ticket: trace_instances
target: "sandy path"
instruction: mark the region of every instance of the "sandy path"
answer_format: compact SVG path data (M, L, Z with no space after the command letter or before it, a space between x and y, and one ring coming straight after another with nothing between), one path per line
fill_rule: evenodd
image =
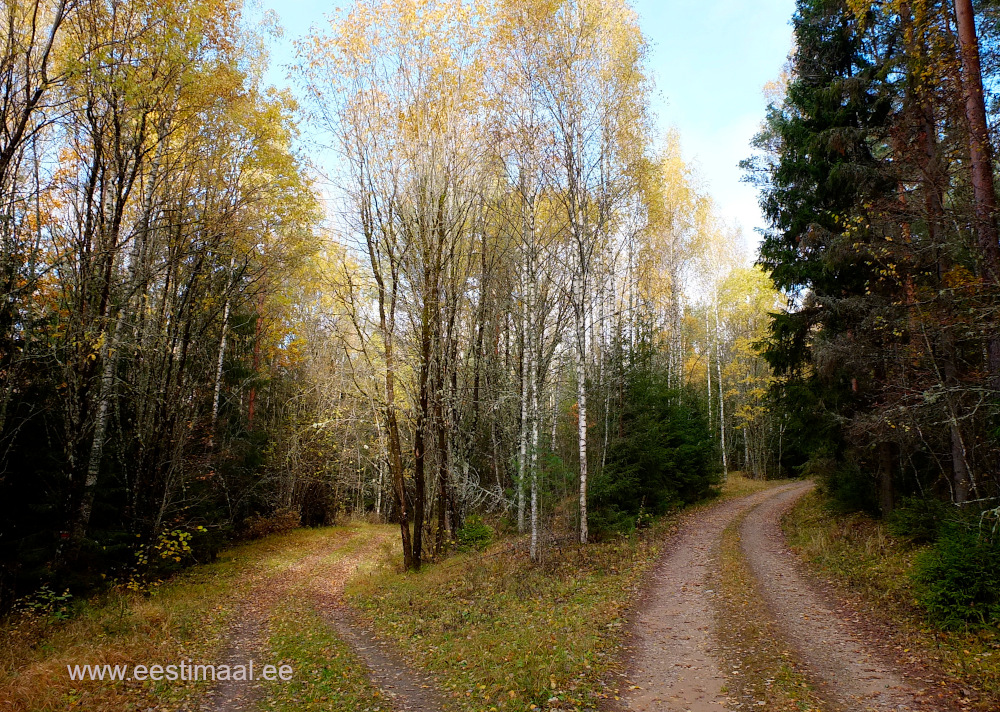
M276 604L288 596L306 595L311 597L321 616L368 666L371 679L392 701L393 707L400 712L415 710L430 712L441 709L443 705L432 678L417 673L407 666L401 656L358 625L342 601L345 583L363 565L376 559L384 542L394 538L393 531L358 532L343 530L326 539L319 550L310 552L281 571L268 575L257 573L258 580L244 600L232 626L223 662L230 665L245 665L249 659L267 661L267 621ZM202 709L212 712L247 712L256 709L261 690L260 685L237 681L227 681L216 684L203 701ZM360 542L355 542L355 537L366 537Z
M432 712L443 709L444 702L433 676L415 671L397 650L385 641L378 639L357 621L350 609L343 603L342 596L345 581L364 564L377 558L384 542L397 539L397 532L381 532L366 542L362 549L336 562L334 566L318 573L311 582L310 591L321 616L367 665L371 681L392 701L394 708L400 712Z
M227 645L221 663L231 666L246 665L253 659L258 666L269 657L266 648L266 622L272 609L281 599L289 594L292 587L302 582L320 562L338 548L346 544L356 533L344 530L324 541L321 550L312 551L277 572L267 573L259 570L252 573L254 582L248 595L243 599L229 632ZM255 709L263 683L228 680L219 682L211 687L200 708L212 712L241 712Z
M712 712L725 709L726 697L722 690L725 678L713 653L714 591L706 586L707 577L716 569L722 534L728 524L740 515L765 500L798 485L786 485L741 498L727 501L689 515L674 538L667 545L668 551L653 571L645 594L634 617L630 642L631 663L628 675L629 684L623 700L626 709L647 711Z
M741 527L742 548L762 596L771 610L784 637L807 666L809 675L818 683L817 691L829 704L829 708L848 712L931 710L931 701L925 697L894 668L877 657L863 639L812 584L786 545L780 526L781 516L812 487L812 483L801 483L774 495L749 513Z

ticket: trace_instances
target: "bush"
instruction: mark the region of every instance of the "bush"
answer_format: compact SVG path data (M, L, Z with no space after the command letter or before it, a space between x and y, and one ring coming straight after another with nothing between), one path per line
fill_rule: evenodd
M466 519L464 525L456 531L456 538L459 550L466 551L474 549L482 551L491 543L494 533L492 528L487 524L477 515L472 515Z
M890 532L896 536L907 539L916 544L932 543L938 540L943 522L954 518L954 507L938 499L908 498L901 501L897 508L887 517L887 525Z
M937 543L918 558L913 577L922 588L918 599L930 615L947 627L979 627L1000 622L1000 538L989 527L981 528L975 523L951 521L941 526Z
M19 600L15 603L15 610L34 616L47 617L53 620L65 620L69 618L72 595L68 589L61 594L57 593L50 588L49 584L45 584L34 593Z
M281 509L269 516L257 515L247 519L244 524L243 537L247 539L255 539L274 534L286 532L301 526L301 518L299 512L293 509Z
M845 460L838 460L829 449L823 449L815 454L801 471L804 478L817 477L830 497L831 505L835 510L842 513L863 512L877 518L880 513L875 476L869 471L861 466L859 459L855 456Z

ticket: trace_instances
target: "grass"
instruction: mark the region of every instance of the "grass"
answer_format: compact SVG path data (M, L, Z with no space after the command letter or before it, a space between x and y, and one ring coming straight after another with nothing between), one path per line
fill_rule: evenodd
M831 511L822 493L812 492L804 497L787 515L784 524L790 543L811 565L820 578L835 586L844 597L855 602L891 636L891 650L898 662L933 682L940 695L957 694L966 707L995 711L1000 703L1000 636L996 630L964 631L945 630L933 624L916 602L916 590L910 576L915 558L921 549L889 534L883 523L861 514L840 515Z
M619 670L624 618L643 582L644 574L657 559L666 536L676 527L676 517L666 517L635 535L587 545L572 545L546 550L542 564L533 565L515 539L495 543L482 554L460 554L411 574L398 573L398 564L356 579L348 589L348 598L378 633L400 644L408 658L436 674L456 710L494 712L540 709L594 709L603 700L619 693L607 684ZM775 485L750 480L732 474L720 493L723 498L740 497Z
M727 478L720 488L720 498L724 500L746 496L790 482L792 480L764 480L745 477L742 472L729 472Z
M649 563L656 557L656 546L647 538L633 538L581 547L574 545L550 552L542 565L532 565L521 550L503 542L480 554L463 554L409 575L386 571L356 581L349 589L349 598L379 633L399 643L408 657L436 673L446 693L451 694L456 710L519 710L541 708L592 708L606 693L599 681L613 666L625 609Z
M345 530L302 529L228 549L216 563L193 567L153 590L148 596L116 589L93 599L75 602L70 619L62 622L43 616L11 616L0 623L0 711L9 712L79 709L95 712L156 708L160 710L181 709L206 683L70 681L66 665L101 664L173 663L185 658L206 663L217 659L234 611L256 582L276 574L328 542L331 536L341 536Z
M720 649L727 667L727 685L725 692L740 708L753 709L760 707L777 712L817 712L821 709L811 683L799 669L792 653L779 644L781 637L763 599L757 590L755 580L742 552L739 531L746 514L729 525L723 533L720 554L720 567L712 587L719 591L717 618L717 634L721 643Z
M265 687L259 709L269 712L387 712L392 710L392 705L370 681L364 663L332 631L303 597L292 597L287 598L274 612L270 624L270 650L276 665L286 662L292 666L295 673L291 681L270 683Z

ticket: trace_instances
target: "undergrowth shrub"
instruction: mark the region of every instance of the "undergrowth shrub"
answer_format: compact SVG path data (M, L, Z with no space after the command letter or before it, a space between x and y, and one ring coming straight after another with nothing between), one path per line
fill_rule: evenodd
M717 477L714 439L703 414L689 396L668 387L664 376L649 369L641 369L630 375L616 430L617 434L609 444L606 467L595 477L591 486L590 528L597 534L626 533L634 530L640 518L647 515L662 515L673 507L694 502L709 495Z
M255 515L245 521L242 533L245 539L255 539L274 534L290 531L301 526L301 518L299 512L293 509L281 509L270 515Z
M879 516L878 500L875 477L854 459L843 461L838 459L828 450L824 450L813 458L802 471L803 477L817 477L830 497L830 505L840 513L865 512L873 516Z
M52 590L49 584L44 584L35 592L18 600L14 606L14 610L24 614L61 621L69 619L70 614L70 604L72 597L70 591L66 590L61 594Z
M931 616L947 627L979 627L1000 623L1000 537L991 527L968 521L951 521L941 524L937 543L918 558L914 571L914 578L921 588L918 599Z
M954 507L943 501L933 498L905 498L888 517L886 522L889 530L893 535L907 539L916 544L932 543L938 540L943 521L954 519Z
M482 550L486 548L491 542L493 538L493 531L491 527L483 521L481 517L477 515L472 515L466 519L462 527L457 530L455 535L459 550L468 551L473 549Z

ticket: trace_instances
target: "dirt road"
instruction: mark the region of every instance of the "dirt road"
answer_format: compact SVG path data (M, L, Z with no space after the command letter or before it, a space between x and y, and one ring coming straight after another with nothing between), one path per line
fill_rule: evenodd
M718 570L722 535L727 526L745 516L740 528L742 551L785 645L796 653L799 664L814 685L826 711L848 712L927 710L935 708L921 705L921 692L903 678L902 674L877 656L850 622L842 619L811 584L792 552L787 549L779 524L781 515L811 488L811 482L782 485L748 496L727 501L688 515L652 575L644 598L637 607L632 626L628 690L624 700L625 709L646 711L713 712L734 707L727 694L726 651L721 648L715 625L718 592L712 589L713 574Z

